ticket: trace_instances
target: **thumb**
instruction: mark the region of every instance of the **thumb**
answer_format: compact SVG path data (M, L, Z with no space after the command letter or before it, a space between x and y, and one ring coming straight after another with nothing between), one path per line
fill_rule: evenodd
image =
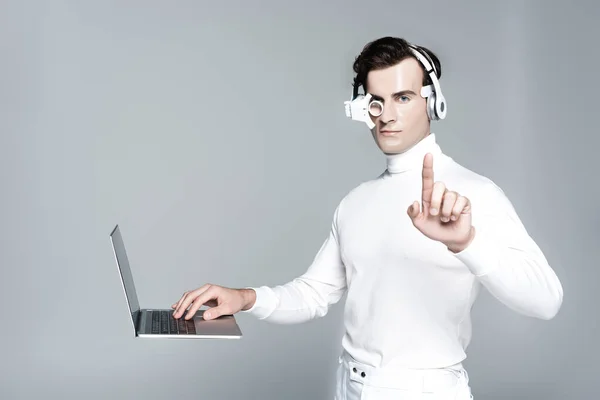
M213 307L208 309L204 311L203 316L204 320L210 320L215 319L225 314L229 314L223 304L219 306Z
M419 202L415 201L409 206L407 212L408 215L413 221L419 216L420 212Z

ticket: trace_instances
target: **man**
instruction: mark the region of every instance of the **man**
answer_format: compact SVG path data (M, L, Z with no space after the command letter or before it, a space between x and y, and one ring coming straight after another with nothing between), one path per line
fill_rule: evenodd
M326 315L330 306L347 294L344 321L343 353L338 360L336 399L403 399L407 398L472 399L467 373L462 365L471 336L470 310L482 286L506 306L524 315L547 320L555 316L562 304L562 286L539 248L529 235L503 191L490 180L463 167L442 152L430 127L431 121L445 117L446 107L438 80L441 76L441 65L434 53L425 48L411 45L402 38L385 37L367 44L354 62L355 88L362 85L366 96L352 95L357 102L347 106L347 114L368 108L369 116L363 115L377 145L386 156L387 169L375 179L362 183L345 195L335 210L330 232L309 268L302 276L280 286L238 289L207 285L186 293L173 305L175 318L192 316L203 304L212 307L204 314L206 319L239 312L248 312L263 320L279 323L300 323Z

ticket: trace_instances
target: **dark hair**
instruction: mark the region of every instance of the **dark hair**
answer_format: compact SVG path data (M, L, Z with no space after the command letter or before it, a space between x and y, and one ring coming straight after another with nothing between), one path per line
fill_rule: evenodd
M417 46L401 38L386 36L370 42L365 45L362 51L356 58L353 65L353 69L356 74L353 83L357 90L361 85L366 92L366 79L369 72L373 70L381 69L393 66L405 59L409 57L416 58L410 49L410 46L416 47L428 56L429 60L434 66L437 78L441 78L441 64L437 56L430 50L422 46ZM428 85L432 83L430 78L422 64L419 62L424 74L423 85Z

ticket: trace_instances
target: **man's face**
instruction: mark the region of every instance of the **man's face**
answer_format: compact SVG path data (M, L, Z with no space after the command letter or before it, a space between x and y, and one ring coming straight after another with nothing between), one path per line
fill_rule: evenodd
M370 71L367 76L366 87L375 100L383 102L383 112L377 117L370 116L375 126L371 131L378 146L384 153L389 154L403 153L429 134L430 124L426 110L426 99L420 95L423 81L423 72L419 62L411 57L403 60L397 65L383 69Z

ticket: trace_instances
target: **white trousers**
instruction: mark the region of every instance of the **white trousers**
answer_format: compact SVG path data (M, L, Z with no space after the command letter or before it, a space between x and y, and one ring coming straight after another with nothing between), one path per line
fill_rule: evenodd
M335 400L472 400L472 396L467 372L462 365L449 368L420 370L416 369L384 370L370 367L356 361L344 352L339 359Z

